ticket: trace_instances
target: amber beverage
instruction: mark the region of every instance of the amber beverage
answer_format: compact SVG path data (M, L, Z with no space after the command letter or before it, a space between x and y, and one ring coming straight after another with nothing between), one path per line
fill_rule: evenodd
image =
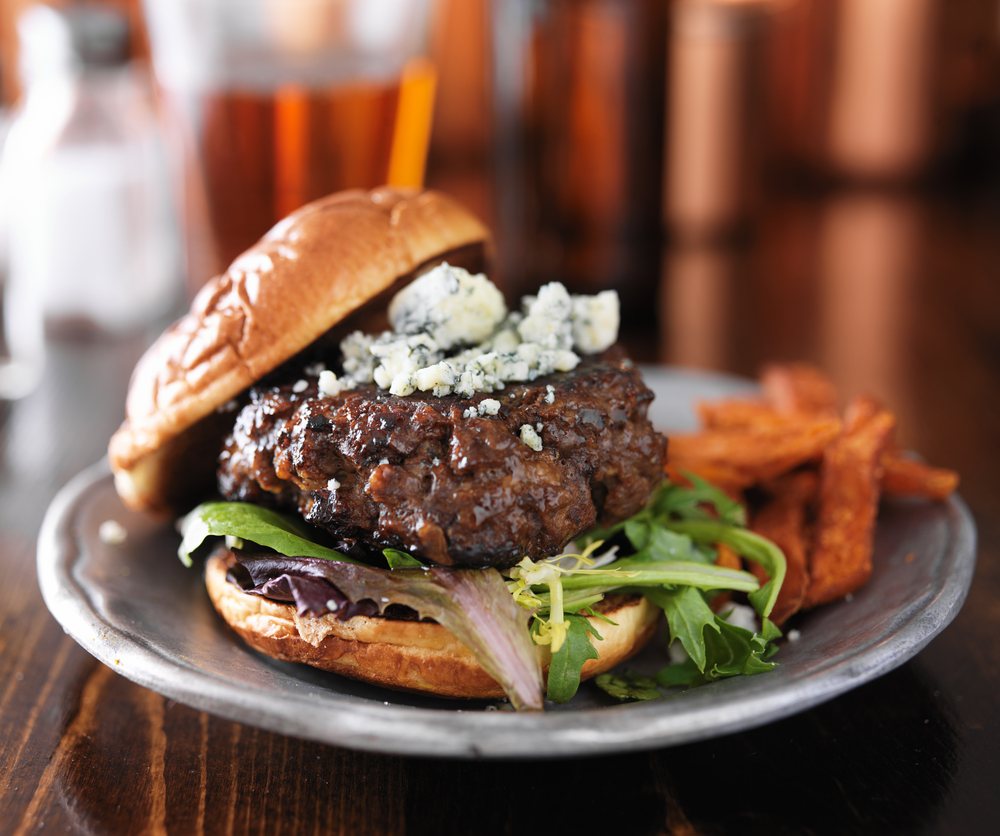
M517 14L526 4L496 4L494 16L494 51L499 155L499 215L510 274L519 291L555 278L577 291L591 293L603 288L617 289L629 321L652 320L660 258L662 157L668 4L655 0L540 0L532 5L533 14Z
M178 201L185 236L188 289L191 294L288 214L313 199L344 188L421 185L429 139L436 75L427 55L427 36L434 0L143 0L164 119L173 156Z
M315 90L289 83L270 93L247 90L232 90L203 93L196 99L198 134L184 137L184 198L183 217L188 248L188 274L197 286L222 269L284 216L313 199L347 188L369 188L381 184L421 186L430 131L435 77L431 63L417 59L408 65L402 79L384 82L356 81Z

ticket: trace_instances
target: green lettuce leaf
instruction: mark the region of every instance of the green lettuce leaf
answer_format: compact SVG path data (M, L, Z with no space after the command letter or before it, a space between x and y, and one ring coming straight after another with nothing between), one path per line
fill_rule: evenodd
M390 569L411 568L420 568L424 565L421 561L406 553L395 549L388 548L383 550L383 554L388 564Z
M246 503L232 502L210 502L199 505L181 520L182 541L178 549L178 556L187 567L192 565L191 554L210 536L230 536L272 549L285 556L311 557L357 564L362 563L337 551L312 542L301 525L289 517L267 508Z

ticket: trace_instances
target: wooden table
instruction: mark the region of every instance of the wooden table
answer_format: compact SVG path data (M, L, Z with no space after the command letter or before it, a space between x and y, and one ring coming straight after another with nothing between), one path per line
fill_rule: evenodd
M121 418L128 375L144 341L54 346L42 389L3 410L3 465L0 489L0 833L223 833L472 834L561 832L662 834L991 833L1000 812L1000 443L996 417L1000 414L1000 217L997 206L878 192L846 192L817 199L782 200L767 209L750 242L726 247L676 247L665 254L660 335L623 331L647 358L749 374L770 359L810 359L827 367L847 393L867 389L881 393L899 413L903 440L933 461L962 471L962 491L979 523L980 547L975 582L961 615L916 658L882 678L817 708L752 731L670 749L554 762L460 762L366 754L284 737L198 712L133 684L97 662L63 633L42 604L34 571L34 541L45 507L65 480L102 456L107 439Z

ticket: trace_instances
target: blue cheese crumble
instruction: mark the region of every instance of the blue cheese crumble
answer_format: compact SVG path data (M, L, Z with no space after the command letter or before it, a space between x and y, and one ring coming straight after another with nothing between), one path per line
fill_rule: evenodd
M318 388L320 397L337 397L345 387L344 381L338 378L336 374L331 371L325 369L319 373Z
M542 440L535 428L529 424L525 424L520 427L519 433L519 437L522 443L537 452L542 450Z
M444 352L458 345L479 343L489 338L508 314L502 292L483 274L472 275L467 271L444 263L420 277L397 293L389 305L388 316L394 332L405 335L427 334Z
M603 352L616 341L620 325L620 303L616 291L603 291L593 296L573 295L572 300L573 309L572 318L573 345L579 350L587 354Z
M543 286L536 295L523 297L521 311L508 311L501 292L482 274L476 275L444 263L415 280L393 298L388 311L393 330L374 336L355 331L340 342L344 374L340 379L324 369L319 382L321 396L335 396L345 389L373 383L395 395L405 396L421 390L438 397L454 394L464 397L503 390L508 382L533 380L547 374L572 371L580 361L580 355L603 352L618 339L619 305L616 291L606 291L593 296L573 296L557 281ZM549 387L546 401L554 401L554 390ZM484 411L481 403L476 415L497 413Z
M573 302L567 290L561 283L553 282L543 286L535 297L528 296L523 299L524 317L516 327L523 342L529 344L536 344L546 348L569 351L573 346Z
M499 412L501 405L497 399L485 398L476 406L467 408L463 413L463 417L467 418L471 418L487 416L496 416Z

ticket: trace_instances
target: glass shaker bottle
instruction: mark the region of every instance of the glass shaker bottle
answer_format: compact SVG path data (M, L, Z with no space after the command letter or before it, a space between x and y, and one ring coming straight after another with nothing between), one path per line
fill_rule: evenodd
M106 8L75 4L58 10L39 4L28 9L17 22L21 53L20 68L25 94L6 140L0 162L0 215L6 235L7 277L4 298L4 327L10 361L0 372L0 394L15 396L40 376L46 336L80 336L128 333L156 319L171 308L180 295L178 247L169 200L166 163L146 85L128 61L128 25L125 16Z

